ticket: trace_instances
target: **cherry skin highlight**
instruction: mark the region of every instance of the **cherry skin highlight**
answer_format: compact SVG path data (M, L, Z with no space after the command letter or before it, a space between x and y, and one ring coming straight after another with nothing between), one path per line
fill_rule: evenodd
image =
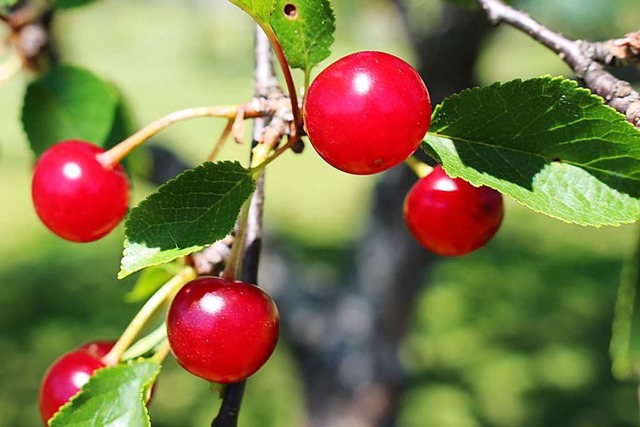
M501 224L504 214L503 197L499 192L484 186L476 187L461 179L450 178L440 166L436 166L431 173L417 182L409 191L404 201L404 217L409 230L420 244L434 253L445 256L457 256L466 254L483 246L495 235Z
M105 364L100 361L99 357L86 349L81 348L74 351L67 353L56 360L46 372L40 387L39 400L39 406L41 417L45 425L48 425L48 421L53 415L79 391L83 385L87 383L92 374L97 370L106 366Z
M32 198L36 212L44 224L61 238L76 242L89 242L102 238L118 225L127 212L129 193L129 182L121 164L106 168L96 157L105 150L88 142L76 140L67 140L54 145L41 156L36 165L32 182Z
M305 99L304 110L305 127L312 145L322 158L333 166L345 172L361 175L374 174L388 169L406 160L419 146L429 127L431 119L431 102L426 86L417 72L404 60L383 52L365 51L349 55L335 62L320 73L310 86Z
M260 369L270 357L277 343L279 328L279 314L274 301L262 290L254 285L238 281L230 281L216 277L201 277L186 284L176 295L170 306L167 317L167 335L171 349L178 363L186 370L194 375L213 382L224 383L235 383L245 379Z

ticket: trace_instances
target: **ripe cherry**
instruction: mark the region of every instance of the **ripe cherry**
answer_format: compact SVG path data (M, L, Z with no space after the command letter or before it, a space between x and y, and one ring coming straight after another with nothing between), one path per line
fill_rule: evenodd
M84 344L79 348L87 351L91 354L98 358L102 358L102 357L106 356L113 347L117 341L109 340L98 340L96 341L92 341Z
M40 386L39 401L40 414L45 425L48 425L48 420L66 403L72 398L89 379L96 370L106 366L100 359L98 355L85 348L81 348L74 351L67 353L56 360L46 373Z
M87 242L97 240L109 233L122 219L127 211L129 192L128 178L120 164L108 168L100 162L97 156L106 150L87 142L76 140L67 140L54 145L41 156L36 165L32 183L32 197L35 209L42 222L53 232L64 239L76 242Z
M336 168L349 173L363 175L384 171L404 161L416 150L427 131L431 120L431 101L426 87L420 76L408 63L392 55L381 52L365 51L349 55L332 64L319 74L311 85L305 98L304 113L305 127L312 145L324 160Z
M504 213L502 194L488 187L475 187L463 180L450 178L440 166L436 166L431 173L417 182L406 196L404 204L404 218L409 229L415 238L426 248L437 254L445 256L459 256L473 251L485 245L496 233L502 221Z
M170 347L178 363L187 371L209 381L221 383L232 383L242 381L260 369L266 362L274 350L278 338L279 324L279 314L274 301L262 290L254 285L238 281L230 281L216 277L201 277L186 284L176 295L169 309L167 319L167 331Z

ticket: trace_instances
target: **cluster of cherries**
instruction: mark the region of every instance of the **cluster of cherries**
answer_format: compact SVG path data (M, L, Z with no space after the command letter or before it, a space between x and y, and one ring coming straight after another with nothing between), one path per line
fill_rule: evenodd
M431 102L426 86L417 72L406 62L394 56L379 52L360 52L345 57L326 68L312 83L305 100L305 126L311 142L318 153L331 165L345 172L362 175L378 173L403 162L417 150L429 128L431 117ZM481 247L497 232L503 217L503 199L500 193L487 187L475 187L463 180L450 178L439 165L432 172L418 181L407 194L404 205L404 217L411 234L425 247L435 253L445 256L462 256Z
M166 321L168 342L178 363L187 371L208 381L227 384L242 381L257 372L266 362L274 351L278 339L279 325L279 314L274 300L257 286L239 281L230 281L217 277L203 276L188 283L178 291L170 306ZM41 417L45 425L63 405L69 401L89 380L96 370L110 366L108 354L115 344L115 341L99 341L86 344L58 358L49 368L45 374L40 387L39 406Z
M333 166L347 173L363 175L381 172L407 160L418 148L428 130L431 119L431 102L426 86L416 71L405 61L383 52L359 52L341 59L321 72L310 86L304 103L304 122L309 139L320 156ZM260 369L273 352L278 338L279 318L275 303L264 291L252 284L215 277L200 277L185 285L176 295L169 308L166 321L168 342L178 363L192 374L213 382L232 383L243 380ZM94 241L108 234L126 215L129 197L129 182L121 165L110 160L103 149L84 141L69 140L56 144L41 156L36 165L32 185L32 197L37 214L47 227L62 238L77 242ZM463 180L450 178L439 165L419 180L409 192L404 202L404 215L408 228L418 241L429 250L444 256L463 255L481 247L497 232L503 217L503 202L501 194L487 187L475 187ZM103 360L113 342L86 345L63 356L54 363L43 379L40 394L40 411L45 423L86 383L93 372L107 365Z
M252 284L215 277L203 276L188 283L178 291L169 308L166 321L167 337L172 351L179 364L191 373L209 381L220 383L233 383L241 381L258 371L270 357L277 343L279 328L279 315L274 300L258 287ZM108 234L123 218L127 211L129 195L129 183L122 166L106 162L105 150L87 142L72 140L56 144L41 156L36 165L32 185L32 196L36 211L44 224L60 237L74 242L87 242L96 240ZM107 355L116 342L93 342L65 354L55 361L45 374L40 387L39 404L41 418L46 426L56 412L78 392L96 370L109 366Z

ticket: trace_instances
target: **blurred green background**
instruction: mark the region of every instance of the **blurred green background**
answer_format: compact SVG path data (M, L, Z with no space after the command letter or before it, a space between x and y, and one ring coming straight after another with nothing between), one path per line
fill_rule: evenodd
M620 267L630 253L638 230L632 226L594 230L560 223L508 202L505 222L496 239L484 249L464 258L444 260L430 273L429 282L416 305L412 329L401 351L412 382L403 400L399 425L408 427L543 426L629 426L637 424L636 386L617 383L611 378L608 351L611 319ZM3 207L0 224L0 427L38 426L37 389L43 371L60 353L95 338L116 338L139 306L122 301L134 280L116 281L123 234L121 227L105 240L87 245L70 244L53 237L37 220L30 204L29 188L32 159L19 124L21 98L28 76L18 76L0 88L0 197ZM141 125L174 110L200 105L235 103L250 99L252 91L252 27L248 18L223 0L193 1L103 1L60 14L55 27L64 60L88 68L119 85L132 105L136 122ZM339 258L343 244L358 238L376 177L352 177L329 168L309 146L302 155L287 154L268 175L266 221L268 228L292 238L303 247L322 247ZM303 390L285 342L280 344L274 359L250 382L241 418L241 426L296 426L304 423ZM530 0L522 6L571 37L613 38L637 28L640 16L637 0ZM355 50L385 50L411 60L405 31L390 2L367 0L334 0L338 21L337 41L331 61ZM217 409L217 400L203 381L196 380L169 362L163 371L151 411L155 426L208 426ZM486 45L478 72L483 82L569 72L555 56L512 30L501 27ZM224 123L198 120L176 125L158 136L160 142L179 151L190 164L198 164L206 155ZM424 14L425 29L436 22L441 7L438 0L413 0L413 6ZM244 160L248 147L228 145L225 156ZM134 197L139 200L152 190L144 182L135 182Z

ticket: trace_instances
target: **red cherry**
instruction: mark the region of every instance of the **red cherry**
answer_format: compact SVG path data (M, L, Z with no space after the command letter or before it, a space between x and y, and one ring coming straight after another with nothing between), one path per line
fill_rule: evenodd
M87 242L96 240L106 235L122 220L127 210L129 194L129 183L123 168L119 165L109 168L98 161L97 155L104 152L104 149L84 141L68 140L54 145L41 156L36 165L32 183L32 197L35 209L42 222L53 232L64 239L76 242Z
M212 382L231 383L242 381L260 369L268 360L274 349L278 338L279 324L279 315L275 303L265 292L255 285L237 281L229 281L216 277L202 277L189 282L178 292L169 309L167 319L167 331L169 343L176 359L183 368L192 374Z
M102 357L106 356L113 347L117 341L109 340L97 340L86 343L79 347L79 348L87 351L91 354L98 358L102 358Z
M106 366L96 355L91 353L85 349L78 349L62 356L53 363L46 373L40 386L39 401L40 414L45 425L48 425L48 420L66 403L72 398L89 379L96 370Z
M417 149L428 129L431 119L431 102L426 86L417 72L405 61L387 53L366 51L349 55L332 64L319 74L311 85L305 99L304 111L305 127L312 145L324 160L333 166L345 172L362 175L377 173L390 168L404 161Z
M473 251L485 245L494 235L500 226L504 214L503 199L500 193L486 186L475 187L463 180L450 178L440 166L436 166L431 173L417 182L406 196L404 204L404 218L409 229L415 238L426 248L437 254L445 256L459 256Z

